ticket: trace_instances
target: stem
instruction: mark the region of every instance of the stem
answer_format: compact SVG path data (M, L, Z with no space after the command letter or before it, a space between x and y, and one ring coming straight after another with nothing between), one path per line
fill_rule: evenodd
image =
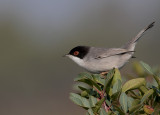
M93 88L97 91L101 98L101 99L105 97L104 94L105 94L104 91L99 91L97 88L93 86ZM103 105L105 110L108 114L109 109L110 111L110 106L109 108L104 100Z

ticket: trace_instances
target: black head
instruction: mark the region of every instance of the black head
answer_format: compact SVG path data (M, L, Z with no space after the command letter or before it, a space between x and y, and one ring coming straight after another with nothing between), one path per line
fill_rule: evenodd
M80 58L81 59L82 59L86 56L89 51L89 48L91 47L83 46L78 46L74 48L69 52L69 54Z

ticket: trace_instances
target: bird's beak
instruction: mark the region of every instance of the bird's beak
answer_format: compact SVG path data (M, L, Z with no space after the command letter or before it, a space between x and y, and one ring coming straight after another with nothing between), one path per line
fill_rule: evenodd
M66 57L70 55L68 54L66 54L61 57Z

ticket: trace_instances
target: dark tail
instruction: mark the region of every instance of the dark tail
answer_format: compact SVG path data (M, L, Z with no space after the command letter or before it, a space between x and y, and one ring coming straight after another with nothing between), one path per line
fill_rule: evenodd
M143 36L144 32L153 27L155 22L153 22L139 32L133 39L130 40L132 41L130 41L125 45L122 47L131 51L133 51L138 40Z

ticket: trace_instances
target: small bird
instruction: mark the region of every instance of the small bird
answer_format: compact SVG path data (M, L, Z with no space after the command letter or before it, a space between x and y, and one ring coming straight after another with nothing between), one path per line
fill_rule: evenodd
M87 70L88 71L92 73L103 73L107 72L112 69L115 68L122 68L130 58L133 58L134 50L138 40L141 38L144 33L144 32L153 27L155 22L153 22L139 32L136 36L124 45L122 47L118 48L103 48L84 46L78 46L74 48L68 53L69 54L64 55L68 57L80 66Z

